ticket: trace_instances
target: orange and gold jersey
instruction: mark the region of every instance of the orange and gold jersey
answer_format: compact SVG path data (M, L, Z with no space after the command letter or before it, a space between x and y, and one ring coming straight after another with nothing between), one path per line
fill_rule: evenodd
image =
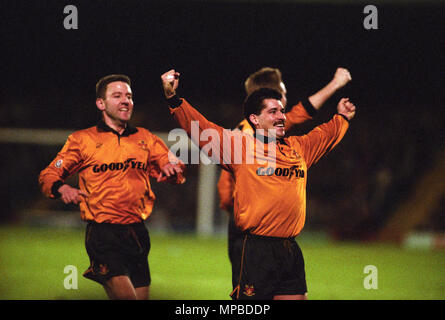
M235 183L232 173L222 169L217 185L217 188L220 201L219 207L230 212L233 210L233 195ZM312 119L312 116L316 111L308 100L304 104L300 102L292 107L290 111L286 113L285 131L287 131L294 126L303 123ZM238 124L237 128L245 133L253 135L254 131L248 121L245 119Z
M146 219L152 212L155 196L151 188L149 178L156 175L165 164L169 163L168 148L160 138L143 128L135 128L128 125L121 136L101 121L97 126L74 132L68 138L65 144L54 160L39 174L39 184L44 195L51 198L56 198L58 194L57 190L69 176L78 173L79 181L79 188L89 194L87 198L81 197L80 208L82 220L93 220L99 223L104 222L108 223L125 224L139 222Z
M204 117L185 100L177 107L170 110L180 125L191 136L191 126L198 124L200 132L211 129L219 135L217 139L198 141L193 141L201 147L209 151L208 155L224 169L233 173L236 182L234 193L234 222L242 230L258 235L280 237L293 237L299 234L305 224L307 170L325 154L334 148L342 139L348 128L348 121L339 115L335 115L330 121L317 127L304 136L292 136L276 141L267 141L266 137L253 136L237 130L233 131L225 129L209 121ZM229 149L224 142L228 139L242 141L242 146L236 149L233 143ZM236 150L241 150L241 156L237 154Z

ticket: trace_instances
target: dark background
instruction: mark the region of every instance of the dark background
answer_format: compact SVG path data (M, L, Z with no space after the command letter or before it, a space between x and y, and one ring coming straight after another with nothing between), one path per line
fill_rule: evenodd
M2 80L0 127L30 128L79 129L95 125L99 115L94 104L94 85L99 78L110 73L124 73L132 77L135 102L134 124L144 126L153 131L167 132L176 127L163 103L160 75L173 67L181 73L180 93L211 120L226 127L234 127L242 118L240 106L244 98L243 82L249 74L264 66L281 68L288 91L290 105L317 91L330 80L338 66L347 67L354 80L327 102L313 125L330 119L340 98L347 95L357 105L357 114L346 137L333 153L311 169L308 182L308 226L327 227L346 236L375 232L397 205L406 200L418 180L437 160L445 146L443 125L445 121L443 83L445 71L445 2L377 4L379 30L366 30L363 26L365 3L307 4L299 2L162 1L4 1L0 8ZM1 199L4 204L3 221L13 220L17 212L33 203L39 196L36 181L38 173L55 155L59 148L2 144L2 189ZM79 16L77 31L63 28L63 8L69 4L76 5ZM161 191L158 203L169 202L169 212L191 228L190 214L177 209L170 196L163 196ZM445 228L442 206L425 225L429 228ZM191 205L183 205L190 211L194 210L193 197ZM301 127L297 133L303 133L310 127Z

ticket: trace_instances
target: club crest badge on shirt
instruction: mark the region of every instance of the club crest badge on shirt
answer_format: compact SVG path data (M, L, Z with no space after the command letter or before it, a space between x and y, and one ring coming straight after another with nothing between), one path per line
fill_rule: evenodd
M102 264L100 264L99 267L99 274L104 275L108 274L109 270L107 266L108 265Z
M56 168L61 168L62 164L63 164L63 160L61 159L60 159L56 161L54 165Z
M244 289L243 294L250 297L255 295L254 286L252 285L245 285Z
M142 150L147 151L148 151L148 147L147 143L143 140L140 140L138 143L138 145Z

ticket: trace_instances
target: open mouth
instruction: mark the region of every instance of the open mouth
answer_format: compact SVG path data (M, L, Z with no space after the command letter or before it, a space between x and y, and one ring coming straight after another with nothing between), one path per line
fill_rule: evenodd
M124 112L128 112L130 109L126 107L122 108L120 108L119 111Z

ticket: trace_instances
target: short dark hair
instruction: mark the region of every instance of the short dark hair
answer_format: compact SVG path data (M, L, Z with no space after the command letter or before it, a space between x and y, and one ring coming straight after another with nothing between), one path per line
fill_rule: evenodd
M246 80L244 84L247 95L249 95L253 92L261 88L271 88L276 90L282 92L280 85L282 81L282 76L281 72L278 68L264 67L251 74Z
M282 94L278 91L274 89L268 88L260 88L249 95L244 102L244 117L254 129L254 125L253 125L248 117L252 114L259 115L265 107L263 101L266 99L271 99L282 100Z
M105 99L107 86L108 84L113 82L120 81L124 82L131 86L131 81L129 77L123 74L112 74L101 78L97 83L96 86L96 98L100 98Z

